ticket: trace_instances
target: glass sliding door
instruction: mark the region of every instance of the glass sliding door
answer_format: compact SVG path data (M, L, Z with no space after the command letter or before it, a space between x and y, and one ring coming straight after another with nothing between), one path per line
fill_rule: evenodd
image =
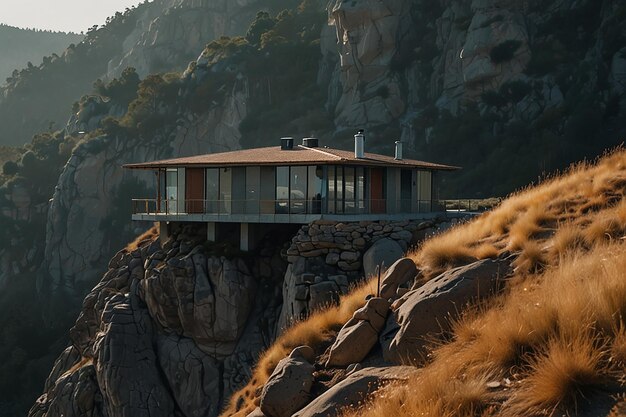
M165 213L177 213L178 211L177 207L178 193L178 170L175 168L171 169L167 169L166 173L165 184Z
M366 188L365 181L365 169L362 167L356 167L356 185L355 183L356 190L355 194L356 204L356 213L367 213L367 197L365 193Z
M307 199L308 203L307 212L313 214L320 214L321 212L323 192L323 166L308 166L308 184Z
M401 169L400 188L400 203L399 205L401 213L410 213L412 204L412 183L413 175L412 170L406 169Z
M231 188L232 196L232 213L240 214L244 214L246 209L245 205L246 197L246 167L233 167L232 170L232 184Z
M289 214L289 178L290 180L289 167L287 166L277 166L276 169L276 205L275 210L276 214Z
M432 175L430 171L418 171L418 198L419 202L420 212L427 212L432 211Z
M167 211L166 206L167 202L166 191L166 169L159 169L157 179L158 184L157 185L157 209L159 213L166 213Z
M327 173L328 182L327 205L327 211L330 215L336 213L336 208L335 204L336 200L336 166L328 166Z
M232 168L220 168L219 183L219 210L220 214L230 214L232 211Z
M307 181L307 173L308 171L306 166L292 166L290 169L290 214L302 214L306 213Z
M218 214L219 212L219 168L207 168L206 171L206 212L210 214Z
M344 212L352 214L356 212L355 197L356 192L355 175L355 167L344 167L343 171L344 173L343 179L344 181Z
M344 213L344 187L343 166L336 166L336 173L335 177L336 179L336 183L335 187L336 193L335 209L336 213Z
M246 167L246 205L245 214L260 214L260 191L261 171L261 167L257 166L252 166L250 167Z
M260 167L260 210L261 214L275 214L276 187L276 171L274 167L270 166Z

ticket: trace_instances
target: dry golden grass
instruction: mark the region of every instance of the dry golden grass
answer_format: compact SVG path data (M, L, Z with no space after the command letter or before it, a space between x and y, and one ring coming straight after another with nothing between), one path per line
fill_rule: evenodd
M526 189L512 195L492 211L484 214L468 224L452 229L425 242L420 248L409 254L428 276L434 276L445 268L464 263L472 259L481 259L506 251L535 251L526 258L536 258L536 247L528 242L536 242L542 248L554 247L545 257L555 260L555 256L572 246L592 246L601 241L623 237L626 230L626 203L623 199L626 182L626 151L619 150L601 159L596 165L581 163L574 166L564 175L550 179L538 187Z
M528 376L512 396L505 406L509 415L525 416L546 413L553 414L559 407L576 412L579 408L578 402L588 394L595 390L600 389L607 383L610 370L606 361L606 352L600 347L594 346L595 340L592 336L582 333L572 339L562 336L549 340L545 351L531 359L528 372Z
M129 252L131 252L139 248L145 242L149 240L151 241L155 239L159 236L158 226L156 224L151 228L147 230L147 231L140 235L132 242L127 245L125 249Z
M320 351L333 339L335 334L352 316L355 311L364 305L366 296L376 293L376 280L371 280L356 288L348 295L342 297L339 305L330 307L315 313L305 320L295 324L284 332L264 354L260 357L249 384L233 395L228 406L222 414L226 416L247 416L257 405L256 392L267 380L280 360L284 358L296 347L303 345L311 346L319 354L324 353Z
M549 179L539 186L520 191L501 203L496 209L430 239L409 255L423 272L425 281L452 266L509 253L515 255L515 274L502 296L465 314L453 327L453 339L432 348L429 361L409 382L384 388L364 409L345 412L348 417L413 416L518 416L574 413L579 400L596 390L623 383L626 360L626 332L621 320L626 316L626 242L623 238L626 231L626 151L620 150L606 156L595 165L584 163L574 166L563 176ZM250 384L234 396L224 415L246 416L259 402L256 394L278 361L299 343L321 347L363 302L364 295L373 291L361 288L341 301L342 305L317 314L287 331L261 358Z
M468 314L454 326L454 340L435 349L432 353L432 361L405 385L393 387L393 393L385 392L385 396L376 396L366 409L345 413L351 417L463 415L468 416L499 415L516 416L549 415L553 412L574 413L580 402L598 390L607 389L622 382L626 349L626 335L621 324L621 316L626 309L626 245L619 241L595 247L591 252L569 253L561 264L538 275L525 278L489 307ZM488 390L487 381L499 381L504 385L494 390Z

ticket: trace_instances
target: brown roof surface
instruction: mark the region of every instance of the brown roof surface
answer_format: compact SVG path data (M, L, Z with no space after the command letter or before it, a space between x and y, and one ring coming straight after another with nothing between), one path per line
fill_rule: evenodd
M354 158L354 152L328 148L309 148L299 145L290 150L281 150L280 146L250 149L219 153L200 155L149 162L123 165L125 168L136 169L149 169L171 167L239 166L260 165L294 165L327 164L382 166L400 166L442 170L451 170L460 169L457 167L444 165L408 159L396 160L391 156L366 153L364 158L358 159Z

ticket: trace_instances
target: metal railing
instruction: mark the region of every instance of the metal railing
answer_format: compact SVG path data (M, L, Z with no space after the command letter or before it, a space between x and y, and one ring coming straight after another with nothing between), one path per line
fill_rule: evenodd
M308 200L291 198L293 199L261 200L208 200L190 199L182 200L132 199L132 213L144 215L188 215L192 214L221 215L241 214L245 215L316 214L387 214L424 213L444 211L446 207L439 202L431 200L410 200L406 199L390 200L385 199L349 200Z

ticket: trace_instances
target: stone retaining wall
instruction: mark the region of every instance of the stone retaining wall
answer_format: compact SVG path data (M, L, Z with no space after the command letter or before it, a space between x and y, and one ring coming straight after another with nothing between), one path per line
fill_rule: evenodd
M347 293L351 285L376 272L376 267L382 263L389 266L403 255L407 250L438 230L457 220L443 217L430 220L341 222L324 220L316 221L299 229L285 255L289 263L283 285L283 307L279 321L279 332L290 325L294 321L307 316L310 312L336 302L341 294Z

